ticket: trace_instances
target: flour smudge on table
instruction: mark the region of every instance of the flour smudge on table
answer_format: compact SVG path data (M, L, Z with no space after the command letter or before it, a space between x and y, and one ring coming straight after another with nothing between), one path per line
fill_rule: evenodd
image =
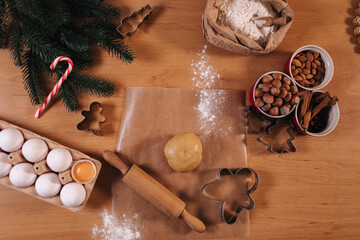
M103 226L99 226L95 224L92 230L92 238L102 240L131 240L140 239L141 235L137 225L132 221L137 219L139 217L138 213L131 217L129 217L124 214L119 218L118 218L111 214L105 209L100 215L103 221Z
M228 96L224 92L220 90L216 91L210 91L216 88L221 88L222 84L221 77L216 68L213 67L210 63L210 58L207 54L207 45L205 45L201 51L197 54L197 58L193 60L191 65L193 74L192 81L192 86L196 89L200 89L199 95L199 102L195 109L198 110L201 124L201 129L202 135L199 137L204 140L211 136L220 136L227 135L228 131L232 131L230 128L224 129L219 122L218 119L223 113L223 109L228 100Z

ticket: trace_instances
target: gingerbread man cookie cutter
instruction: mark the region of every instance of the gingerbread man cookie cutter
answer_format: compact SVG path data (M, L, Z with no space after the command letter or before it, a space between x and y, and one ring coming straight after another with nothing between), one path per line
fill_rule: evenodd
M102 115L103 107L99 102L94 102L90 104L89 111L84 110L80 113L86 118L78 124L77 123L77 128L78 130L89 131L93 133L94 135L98 136L102 136L103 134L102 127L101 129L101 124L105 122L106 118ZM96 124L97 128L92 127ZM94 115L97 114L97 116Z

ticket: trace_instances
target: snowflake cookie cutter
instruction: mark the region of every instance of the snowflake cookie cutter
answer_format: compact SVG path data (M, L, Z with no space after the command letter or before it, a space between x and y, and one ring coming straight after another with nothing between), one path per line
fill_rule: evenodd
M93 132L94 135L98 136L102 136L103 134L102 127L101 129L101 124L105 122L106 118L102 115L103 109L103 105L98 102L92 102L89 107L89 111L84 110L80 113L84 116L84 120L77 124L77 129L83 131L81 130ZM98 126L98 129L93 128L94 125ZM95 116L96 113L99 116Z
M152 13L153 9L153 7L149 4L146 5L139 10L134 12L129 16L125 17L120 21L120 25L117 28L117 30L122 37L124 37L127 35L131 35L136 32L136 31L148 16ZM134 20L136 22L130 23L130 22Z
M230 225L236 222L240 214L243 209L247 210L251 210L255 207L255 202L251 196L252 193L258 188L259 182L259 177L255 170L248 168L242 168L233 170L226 168L221 168L218 172L218 176L216 180L207 183L202 187L201 191L203 196L211 200L217 201L221 203L221 217L224 222ZM226 175L235 176L242 174L247 174L248 178L251 182L250 183L251 186L246 189L245 193L249 203L247 205L243 205L239 204L234 212L229 213L225 208L226 201L212 196L206 192L206 189L209 185L221 182L222 176Z

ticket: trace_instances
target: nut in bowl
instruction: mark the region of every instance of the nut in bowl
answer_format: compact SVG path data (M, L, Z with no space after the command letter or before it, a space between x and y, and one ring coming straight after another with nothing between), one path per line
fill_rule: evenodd
M318 136L316 137L324 136L328 134L333 131L336 127L340 117L340 113L339 108L337 103L338 99L336 96L330 96L329 92L322 92L318 91L314 92L306 90L300 93L304 95L300 103L296 108L295 113L292 119L295 126L299 132L313 136Z
M274 72L269 72L261 76L255 83L249 95L250 99L250 104L256 108L260 113L270 118L282 118L287 116L296 108L294 107L300 103L300 99L297 95L298 91L298 88L290 77L284 73L276 71L272 71Z
M324 87L329 83L332 78L334 71L334 65L331 56L325 50L320 47L313 45L308 45L302 47L295 51L285 64L284 68L284 72L288 73L298 86L304 89L309 90L316 90L320 89Z

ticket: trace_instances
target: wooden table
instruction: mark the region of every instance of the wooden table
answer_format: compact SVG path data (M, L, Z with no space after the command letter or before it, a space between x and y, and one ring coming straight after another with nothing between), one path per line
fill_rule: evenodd
M285 61L291 53L301 46L311 44L322 46L332 55L335 66L335 73L333 79L326 89L338 96L341 115L339 125L330 135L320 138L301 136L295 140L298 152L280 155L266 152L264 146L256 141L256 136L248 135L248 156L249 166L257 170L261 179L260 187L254 195L257 207L251 212L250 239L360 239L360 159L358 155L360 150L360 129L356 124L360 118L359 107L360 78L358 74L360 67L360 56L353 37L351 22L356 1L318 0L288 1L295 12L295 21L280 46L272 53L265 56L246 56L236 55L210 45L202 36L201 19L206 1L152 0L154 12L147 22L143 24L136 34L125 40L136 53L136 61L130 65L123 64L97 49L96 65L90 72L114 81L117 87L114 96L109 98L81 97L81 104L86 109L93 100L99 100L104 106L104 114L107 120L104 126L105 135L100 137L76 130L76 124L82 120L80 113L68 113L58 100L45 115L38 120L32 118L37 108L29 103L29 99L23 87L21 71L14 66L7 50L0 50L0 118L88 154L98 159L102 159L101 154L104 149L115 149L119 127L123 110L126 87L135 86L151 86L191 88L191 62L206 43L211 62L219 71L225 89L249 90L254 81L265 72L273 70L281 70ZM111 209L111 185L119 173L107 164L103 164L103 168L86 208L78 213L73 213L0 185L0 239L91 239L91 230L94 224L102 224L100 214L105 208ZM114 1L123 11L124 16L146 4L146 1Z

